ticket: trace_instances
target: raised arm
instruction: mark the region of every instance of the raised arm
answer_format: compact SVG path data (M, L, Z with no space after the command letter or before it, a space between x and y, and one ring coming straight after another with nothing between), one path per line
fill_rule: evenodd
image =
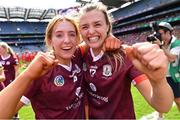
M104 44L103 45L103 51L110 51L119 50L117 49L121 48L121 46L123 43L123 41L117 38L112 34L110 34L105 40ZM84 55L87 51L89 47L88 47L84 41L82 42L78 45L80 47L82 55Z
M126 47L126 51L128 56L132 61L132 62L137 69L147 75L147 76L149 80L143 81L141 84L137 85L137 87L138 89L145 98L150 105L158 111L161 112L168 112L170 109L172 105L173 101L173 93L166 79L166 74L168 66L168 60L162 49L160 49L158 45L146 42L144 43L139 43L135 44L131 47Z
M43 74L50 68L54 66L57 62L55 59L54 55L52 55L49 53L44 53L40 52L40 54L39 52L33 61L32 61L25 71L18 76L12 83L0 92L0 119L5 119L9 118L10 119L13 115L16 110L16 107L21 97L25 91L28 87L28 86L32 81L36 79Z

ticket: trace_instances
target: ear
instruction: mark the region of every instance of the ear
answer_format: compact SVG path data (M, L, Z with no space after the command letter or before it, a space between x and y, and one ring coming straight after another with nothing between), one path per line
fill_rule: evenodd
M52 41L53 40L49 39L49 44L52 45Z
M53 48L53 46L52 39L49 39L48 42L49 47L52 48Z

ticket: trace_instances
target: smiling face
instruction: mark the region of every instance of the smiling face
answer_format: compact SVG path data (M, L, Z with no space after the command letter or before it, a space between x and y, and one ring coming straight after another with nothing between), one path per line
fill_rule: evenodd
M51 39L49 39L49 42L54 51L56 57L60 62L62 64L69 64L70 61L76 49L78 37L77 34L77 32L74 25L71 22L64 19L64 20L59 21L56 23L55 24L52 30Z
M3 55L7 53L7 49L2 46L0 46L0 55Z
M4 56L9 55L10 51L11 53L10 49L11 49L8 45L8 44L4 42L0 42L0 55Z
M83 14L80 19L80 32L83 39L89 47L91 47L95 53L95 54L97 53L98 54L101 50L106 37L107 37L108 32L109 28L109 26L106 21L105 16L102 11L94 9L95 10L91 10Z

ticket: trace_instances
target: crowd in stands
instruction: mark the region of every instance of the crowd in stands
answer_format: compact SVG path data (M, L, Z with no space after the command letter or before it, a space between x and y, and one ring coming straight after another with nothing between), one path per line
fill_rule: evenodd
M156 22L161 21L166 21L170 22L175 20L179 20L180 18L180 13L174 13L172 15L172 13L165 16L164 15L162 16L158 16L157 18L149 19L135 23L129 25L125 25L121 27L120 25L121 25L120 23L119 25L114 23L114 26L113 33L117 33L131 30L134 30L138 28L145 27L149 26L149 23L156 21ZM120 27L118 27L116 26L120 26Z
M129 34L121 35L123 36L118 36L119 39L123 40L124 43L131 45L138 42L142 42L146 41L148 35L152 34L152 31L147 31L143 32L133 32ZM179 35L180 31L180 26L174 26L174 32L173 30L175 37L176 35L177 39L180 39L180 33Z
M123 40L124 43L130 45L131 45L138 42L142 42L146 41L147 36L151 33L149 32L138 32L136 33L132 33L121 36L118 36L119 39Z

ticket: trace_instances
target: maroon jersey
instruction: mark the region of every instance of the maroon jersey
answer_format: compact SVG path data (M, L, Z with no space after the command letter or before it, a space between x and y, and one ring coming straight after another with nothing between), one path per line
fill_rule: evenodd
M34 110L36 119L52 119L56 118L80 119L84 118L84 109L82 100L83 100L82 80L83 79L82 72L83 72L82 67L82 61L83 61L79 50L77 50L74 57L72 59L72 69L70 70L65 69L62 65L57 65L53 68L51 69L44 75L37 80L36 81L35 79L30 88L25 95L26 97L30 99L33 110Z
M118 119L133 119L136 117L135 116L132 97L130 89L131 89L131 81L138 76L142 74L134 68L130 60L123 54L123 61L122 65L120 69L116 71L114 70L115 62L112 57L111 60L112 60L110 63L108 58L103 54L99 55L99 59L98 57L91 57L94 56L90 50L89 50L85 57L84 72L85 70L85 86L87 91L86 91L88 95L89 109L89 118L92 119L97 118L104 119L102 118L111 119L115 118Z
M15 72L15 67L13 66L18 65L18 59L14 57L12 56L14 55L11 55L6 58L3 58L1 55L0 60L0 65L1 63L4 68L4 70L5 78L6 78L4 82L5 87L6 86L10 84L15 78L15 74L16 70Z

